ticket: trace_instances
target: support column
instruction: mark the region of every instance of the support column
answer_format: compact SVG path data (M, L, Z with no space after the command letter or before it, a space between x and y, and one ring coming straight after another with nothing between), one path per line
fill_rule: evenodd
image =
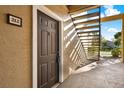
M124 62L124 14L122 17L122 31L121 36L122 34L121 38L122 36L122 41L121 39L122 45L121 43L122 47L122 62Z

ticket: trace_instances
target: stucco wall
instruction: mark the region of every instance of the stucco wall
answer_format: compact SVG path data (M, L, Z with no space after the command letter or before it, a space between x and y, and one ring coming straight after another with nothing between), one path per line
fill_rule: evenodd
M64 28L63 35L63 49L64 47L63 58L64 58L63 61L63 71L64 77L62 78L66 79L77 67L78 66L81 64L86 62L87 60L86 61L86 56L85 56L83 48L80 41L74 28L74 26L71 19L70 20L70 15L68 14L68 10L66 6L62 5L50 5L52 6L47 5L46 7L48 8L62 18L63 18L63 23L64 25L63 30Z
M31 67L31 51L32 51L31 49L32 29L31 30L32 26L32 7L30 6L0 6L0 87L30 87L32 86L31 81L32 77L31 75L32 71ZM6 14L8 13L21 17L23 20L22 27L12 26L14 25L7 24L6 19L7 21Z
M32 7L30 6L0 6L0 87L32 87L32 42ZM64 51L63 55L64 59L63 65L64 79L66 79L73 70L82 63L86 61L86 58L84 54L83 47L82 47L78 37L77 38L76 32L73 25L69 15L68 14L68 10L66 7L66 6L55 5L53 6L45 6L48 8L58 15L62 18L63 18L64 25L63 38L64 43L63 44ZM20 17L24 20L23 21L22 27L20 27L14 26L6 23L7 19L6 14L9 13Z

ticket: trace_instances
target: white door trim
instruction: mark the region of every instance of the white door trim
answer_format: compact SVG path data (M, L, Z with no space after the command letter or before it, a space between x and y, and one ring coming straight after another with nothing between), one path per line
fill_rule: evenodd
M32 83L33 87L32 85L33 88L37 88L37 10L39 10L44 13L58 21L59 21L59 55L60 53L59 57L60 55L59 70L59 82L63 82L63 19L61 18L56 14L49 9L43 5L33 5L33 12L32 10L33 20L32 24L33 26L33 41L32 39L33 43L32 45L33 47L33 52L32 56L33 60L32 58L33 62L32 65L33 72L32 76L33 75L32 82L33 84Z

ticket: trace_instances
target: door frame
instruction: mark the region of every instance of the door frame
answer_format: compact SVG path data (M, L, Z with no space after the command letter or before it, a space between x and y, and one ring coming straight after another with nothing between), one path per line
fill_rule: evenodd
M33 40L32 47L32 51L33 49L32 54L32 62L33 60L32 67L32 73L33 71L32 76L32 86L33 88L37 88L38 87L37 84L38 79L37 76L38 76L37 73L38 72L37 69L38 58L37 51L38 50L37 45L37 10L41 11L42 12L51 17L59 22L59 55L60 59L59 66L59 82L63 82L63 19L59 17L59 16L43 5L34 5L33 4L32 9L33 23L32 21L33 29L33 35L32 42Z

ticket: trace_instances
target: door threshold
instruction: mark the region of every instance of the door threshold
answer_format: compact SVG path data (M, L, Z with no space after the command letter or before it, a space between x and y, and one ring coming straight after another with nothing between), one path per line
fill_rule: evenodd
M55 84L50 88L57 88L60 84L61 83L57 83Z

